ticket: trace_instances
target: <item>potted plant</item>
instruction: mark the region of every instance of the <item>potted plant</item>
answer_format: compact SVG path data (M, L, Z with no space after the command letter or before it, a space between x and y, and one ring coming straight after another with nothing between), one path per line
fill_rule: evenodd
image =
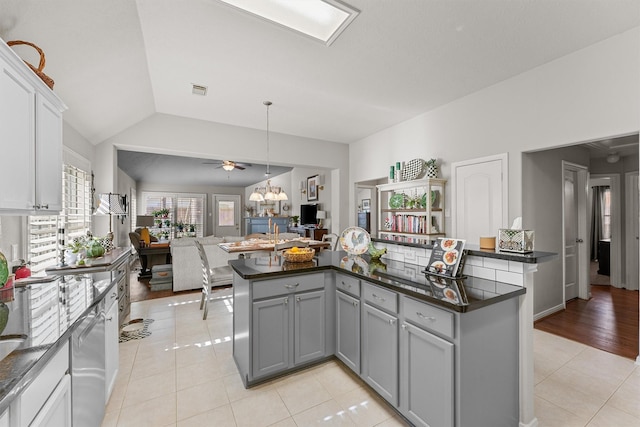
M298 215L294 215L290 217L290 220L294 227L297 227L298 225L299 217Z
M179 232L183 232L185 227L185 226L184 222L180 221L174 224L174 225L177 229Z
M169 215L169 210L166 208L161 208L163 209L159 209L152 212L152 215L157 218L167 218Z
M429 178L437 178L438 176L438 167L436 163L436 159L432 158L426 162L426 176Z

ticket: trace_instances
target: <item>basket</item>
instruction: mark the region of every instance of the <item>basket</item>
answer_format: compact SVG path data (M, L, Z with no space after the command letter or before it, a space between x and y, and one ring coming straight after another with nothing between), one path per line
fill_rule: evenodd
M37 68L28 62L24 61L27 66L52 90L54 85L54 80L48 76L43 72L46 62L45 55L41 48L34 44L33 43L20 40L16 40L12 41L7 41L8 46L21 45L27 45L32 47L39 53L40 57L39 64Z
M313 259L315 254L315 250L311 248L300 248L295 253L290 250L284 251L282 255L286 262L307 262Z

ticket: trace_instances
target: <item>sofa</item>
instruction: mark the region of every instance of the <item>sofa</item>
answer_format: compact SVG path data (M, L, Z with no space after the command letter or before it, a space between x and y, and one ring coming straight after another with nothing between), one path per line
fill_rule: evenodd
M171 240L171 250L173 269L173 292L179 291L201 289L203 280L201 262L197 249L194 243L196 239L202 243L206 253L210 268L215 272L217 268L227 266L229 260L238 259L238 253L228 253L217 245L224 242L242 241L244 237L231 236L223 237L208 236L199 238L185 237ZM232 284L232 274L228 273L218 279L221 285L225 285Z

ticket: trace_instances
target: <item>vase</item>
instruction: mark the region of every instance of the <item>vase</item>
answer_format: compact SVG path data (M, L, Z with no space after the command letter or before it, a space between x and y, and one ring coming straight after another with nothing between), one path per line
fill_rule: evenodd
M427 165L426 176L429 178L438 178L438 166L436 165L429 165L428 167Z

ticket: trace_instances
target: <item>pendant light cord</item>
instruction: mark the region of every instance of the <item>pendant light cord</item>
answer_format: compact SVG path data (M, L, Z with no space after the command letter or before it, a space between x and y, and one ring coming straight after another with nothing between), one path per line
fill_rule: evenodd
M266 122L267 144L267 167L266 174L268 178L270 175L270 167L269 158L270 148L270 144L269 117L269 108L272 104L272 102L270 101L264 101L263 104L267 107L266 110Z

